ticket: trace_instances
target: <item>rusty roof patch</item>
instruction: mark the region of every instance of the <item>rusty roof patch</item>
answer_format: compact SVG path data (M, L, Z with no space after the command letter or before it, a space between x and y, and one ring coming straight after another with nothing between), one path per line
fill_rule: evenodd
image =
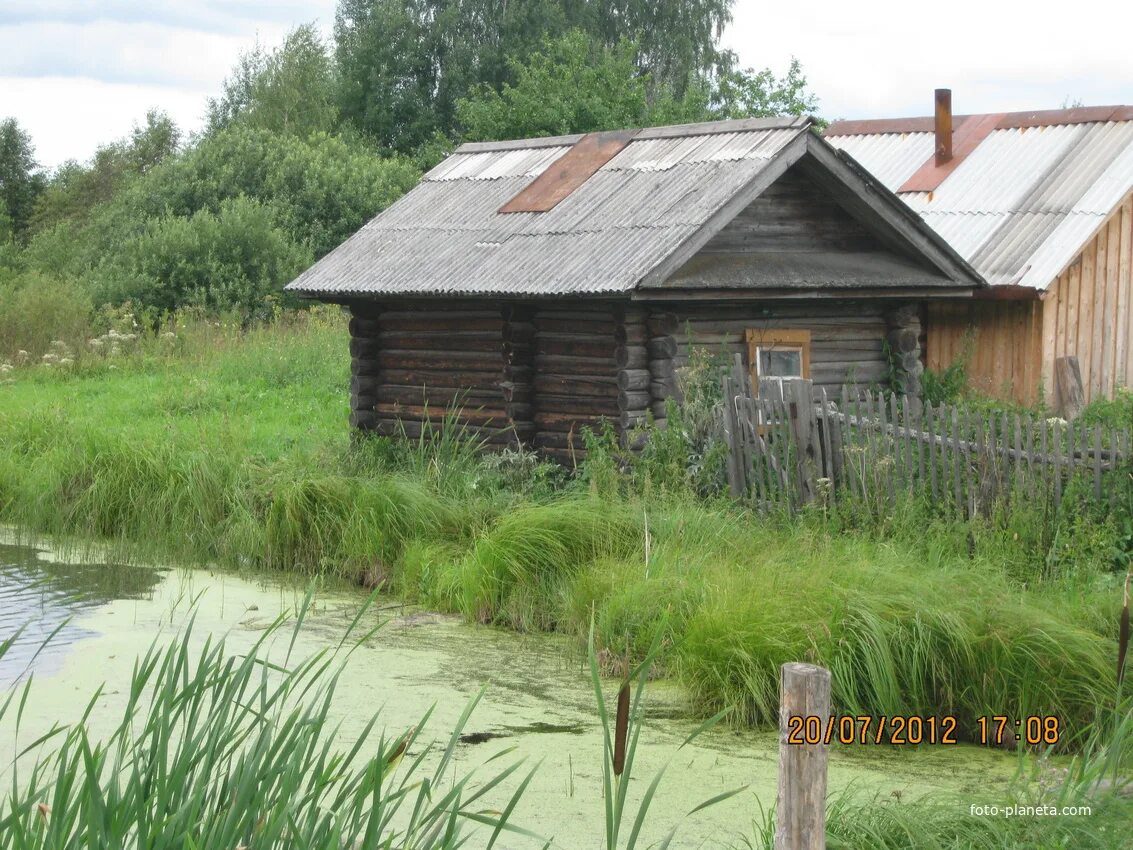
M499 213L546 212L552 209L584 183L628 144L636 134L635 130L592 133L585 135L522 190L499 209Z
M947 162L937 165L935 152L896 192L933 192L995 128L1003 118L1003 114L990 114L979 116L971 116L963 120L955 131L953 139L953 155Z

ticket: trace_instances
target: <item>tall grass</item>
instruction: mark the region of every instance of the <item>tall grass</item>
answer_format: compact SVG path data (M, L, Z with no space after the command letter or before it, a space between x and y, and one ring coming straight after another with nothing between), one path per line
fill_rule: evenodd
M918 504L900 505L882 529L820 512L795 518L761 517L707 496L711 475L688 476L675 465L673 445L659 445L659 467L622 476L612 455L573 480L520 452L484 458L468 435L443 426L431 441L352 440L348 430L346 330L341 316L326 312L247 332L203 322L183 327L166 354L143 347L117 363L93 362L74 371L26 369L0 389L0 520L30 532L118 541L129 554L372 579L423 603L515 629L571 632L583 647L593 620L600 660L628 651L637 662L658 641L653 674L679 677L705 715L735 705L735 722L771 725L776 719L778 667L786 660L813 661L833 670L835 704L840 710L878 714L959 714L968 730L981 714L1058 714L1066 729L1087 729L1114 694L1120 583L1092 559L1109 542L1095 527L1067 528L1064 569L1028 573L1010 522L980 527L944 523Z
M102 739L88 729L101 693L94 694L77 723L59 727L26 747L11 766L11 789L0 804L0 849L34 850L60 847L219 848L286 848L336 850L349 847L452 848L464 845L473 830L481 830L481 846L492 847L503 830L526 834L506 821L526 781L519 784L502 814L485 813L482 799L517 773L519 762L485 775L453 777L452 757L464 723L476 704L474 699L443 747L424 739L427 714L416 727L390 735L378 730L379 714L371 717L349 749L338 749L330 712L345 656L331 648L294 662L290 655L310 600L300 607L285 657L271 647L288 638L280 618L246 652L235 656L222 639L206 638L198 651L193 649L192 626L168 645L153 644L135 665L120 723ZM0 702L0 720L10 713L19 729L30 680ZM0 658L12 643L0 642Z

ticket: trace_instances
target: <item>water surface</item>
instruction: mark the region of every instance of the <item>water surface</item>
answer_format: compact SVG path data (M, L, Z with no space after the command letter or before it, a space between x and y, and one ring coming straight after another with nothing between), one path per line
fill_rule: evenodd
M467 728L457 756L458 770L472 769L506 747L515 747L514 757L542 763L512 819L570 848L600 846L604 829L601 790L602 737L584 659L573 641L556 635L524 635L463 623L458 618L414 610L386 599L367 612L364 625L386 624L352 655L338 689L335 710L342 722L341 747L347 748L377 708L394 735L415 724L431 706L436 706L429 728L438 739L446 737L469 700L484 686L488 690ZM275 618L294 610L305 594L306 586L203 569L158 569L90 558L66 559L46 548L0 544L0 641L25 627L13 651L0 662L0 693L29 670L36 678L19 738L26 743L56 722L74 721L100 683L108 683L90 722L109 731L120 715L133 662L153 641L172 638L183 626L195 601L194 639L225 634L234 653L250 645ZM670 763L649 820L649 838L657 840L681 822L675 847L731 846L750 833L761 808L774 808L777 761L776 733L717 729L681 749L682 742L698 725L679 688L667 683L650 684L648 714L635 767L645 786L662 764ZM971 794L973 801L1001 800L1017 765L1015 757L970 746L914 748L836 747L831 756L830 790L849 788L894 799L945 794ZM301 655L338 642L366 597L348 588L321 589L295 648ZM685 819L684 814L703 799L743 784L750 788L731 800ZM8 752L13 743L10 726L0 726L0 752ZM47 649L36 652L45 637L55 632ZM514 838L508 847L538 846Z

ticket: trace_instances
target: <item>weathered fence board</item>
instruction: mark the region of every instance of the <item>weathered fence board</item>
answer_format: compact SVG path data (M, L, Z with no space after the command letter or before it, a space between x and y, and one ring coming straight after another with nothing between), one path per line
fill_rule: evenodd
M1017 498L1059 506L1070 482L1080 478L1082 491L1100 500L1107 495L1106 476L1130 458L1131 432L1024 414L991 413L955 406L911 403L909 398L863 391L850 394L845 386L835 403L823 387L816 391L809 381L768 382L760 394L753 393L747 373L738 362L721 380L724 396L723 435L728 447L727 472L729 489L736 498L749 498L762 507L791 511L819 499L828 504L847 497L892 504L901 493L920 492L964 515L985 514L999 500Z

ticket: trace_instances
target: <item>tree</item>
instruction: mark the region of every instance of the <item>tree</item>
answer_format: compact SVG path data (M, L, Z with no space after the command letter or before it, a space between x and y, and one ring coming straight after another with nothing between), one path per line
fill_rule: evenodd
M711 111L719 119L809 114L817 109L818 100L815 94L808 91L806 77L797 58L793 57L785 75L778 77L768 67L756 73L752 68L742 69L729 69L723 72L715 84L711 97Z
M8 230L19 240L26 235L31 219L36 200L44 189L44 179L36 161L30 135L21 129L13 117L0 122L0 202L4 211Z
M408 153L439 134L455 138L459 124L458 104L486 87L502 94L504 83L517 86L516 68L534 61L547 39L556 41L575 29L583 33L594 47L622 51L626 42L633 43L632 65L646 83L646 98L651 102L659 96L681 102L690 82L720 67L724 57L715 44L730 16L730 0L461 0L339 0L334 37L340 76L339 101L343 117L383 144Z
M513 59L511 69L516 81L514 85L505 83L500 93L484 83L458 102L457 111L466 139L489 140L559 135L641 125L647 113L646 80L637 71L635 64L636 45L624 41L611 50L597 46L582 32L577 30L557 40L547 42L544 53L535 55L525 64Z
M66 221L79 221L86 218L95 207L111 200L129 180L146 174L179 150L181 133L171 118L163 111L152 109L146 113L144 125L135 124L129 136L99 147L87 165L70 160L57 168L37 202L31 225L32 232L40 232Z
M466 140L485 140L578 133L609 129L785 114L802 114L815 108L816 98L806 90L806 79L797 60L793 60L788 72L780 79L769 68L759 72L731 69L712 78L696 73L680 93L669 85L658 86L636 67L637 45L626 40L611 49L595 43L577 29L558 40L545 42L544 50L523 63L512 59L509 70L517 82L503 85L499 93L484 83L458 102L458 114Z
M316 132L328 132L334 129L337 119L335 71L328 50L312 24L305 24L289 33L280 47L269 52L258 45L251 51L243 53L232 73L225 81L222 96L209 99L206 126L211 133L237 122L278 133L306 136Z

